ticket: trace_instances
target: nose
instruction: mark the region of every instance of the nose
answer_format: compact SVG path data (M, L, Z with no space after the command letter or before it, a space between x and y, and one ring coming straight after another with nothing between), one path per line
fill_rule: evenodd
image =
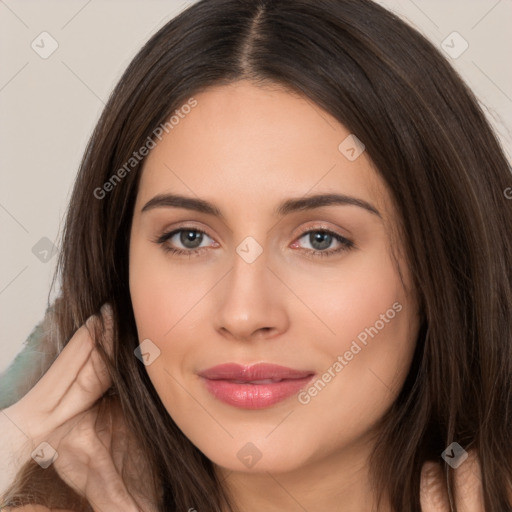
M217 288L215 326L218 332L225 337L241 341L274 338L287 330L289 317L286 308L286 302L285 289L273 271L269 270L265 250L255 261L249 263L235 253L233 266L226 276L222 285Z

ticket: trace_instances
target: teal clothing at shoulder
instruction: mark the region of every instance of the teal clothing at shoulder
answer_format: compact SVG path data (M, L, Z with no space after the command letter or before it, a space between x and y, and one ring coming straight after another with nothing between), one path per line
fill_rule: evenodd
M43 320L37 324L25 342L23 347L6 370L0 374L0 410L10 406L24 396L46 371L54 360L58 352L58 347L55 343L55 338L56 327L54 317L54 304L47 308Z

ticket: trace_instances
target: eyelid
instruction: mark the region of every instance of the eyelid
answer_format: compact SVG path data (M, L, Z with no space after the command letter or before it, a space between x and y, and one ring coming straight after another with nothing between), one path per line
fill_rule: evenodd
M303 248L299 247L297 250L304 252L305 256L311 259L316 259L319 257L334 257L342 254L350 250L356 249L357 247L353 240L342 235L335 230L321 225L322 226L310 226L304 229L299 235L295 237L293 244L297 244L300 239L311 233L317 232L320 233L327 233L338 242L339 247L335 249L319 250Z
M196 231L202 233L206 235L213 240L216 240L216 237L211 236L209 233L209 228L203 226L202 224L195 221L184 221L181 223L176 223L167 225L163 228L158 230L159 234L156 239L170 236L170 235L183 230L187 230Z
M194 231L201 234L205 235L212 240L217 244L219 243L214 240L214 238L210 236L206 230L190 225L181 226L175 227L169 229L165 229L161 234L157 236L155 242L160 243L164 243L170 239L178 233L182 231ZM188 251L192 252L193 250Z
M332 256L356 247L355 243L349 238L339 233L334 229L328 227L324 224L317 222L302 228L300 233L293 238L294 243L312 232L323 232L331 235L342 246L335 249L319 250L303 248L298 249L304 252L310 257L327 256ZM152 241L161 245L165 252L173 253L179 255L186 255L187 257L198 256L211 246L200 247L193 249L186 249L170 247L165 243L181 231L193 231L205 235L212 240L218 248L219 244L206 230L196 226L191 223L187 224L166 229Z
M351 240L352 235L345 230L341 230L341 228L336 228L332 227L327 223L320 221L314 222L306 223L306 225L301 225L300 232L294 238L300 237L306 234L311 231L328 231L348 240ZM345 234L342 232L345 231Z

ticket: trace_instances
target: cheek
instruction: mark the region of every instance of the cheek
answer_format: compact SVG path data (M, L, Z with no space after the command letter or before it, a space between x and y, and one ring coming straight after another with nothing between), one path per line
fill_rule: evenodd
M307 283L305 287L316 292L309 294L310 305L335 334L329 334L319 337L319 348L323 353L324 366L317 380L300 395L300 402L309 410L308 415L320 422L329 422L335 416L348 434L355 435L365 431L377 422L398 396L408 372L414 351L418 324L416 305L406 294L394 263L379 250L380 258L359 258L353 266L348 264L338 273L333 273L331 279L324 279L322 287L324 294ZM340 432L332 431L333 444Z
M181 264L171 260L163 251L143 242L136 242L131 246L130 255L130 292L140 339L147 338L154 339L156 343L163 346L165 340L171 337L173 328L187 316L193 310L194 306L207 292L211 285L205 272L198 273L185 263Z
M298 321L309 323L311 331L315 328L326 347L331 347L335 352L341 349L361 332L380 321L381 315L389 311L388 315L393 321L386 325L385 330L390 331L389 327L398 316L392 307L395 302L405 303L403 288L397 272L391 260L385 256L384 251L376 251L368 255L353 254L337 264L329 267L313 267L307 272L297 272L293 269L285 270L288 274L284 280L293 283L294 292L308 310Z
M146 242L135 240L130 247L130 264L129 271L130 293L140 343L147 339L151 340L150 349L157 355L145 369L157 392L167 408L174 403L177 389L171 376L179 373L176 367L184 361L185 351L190 349L191 343L187 336L177 335L188 319L187 314L197 300L198 289L191 285L192 280L185 267L170 263L164 252L153 247Z
M414 351L416 333L418 328L414 303L406 295L394 262L381 250L363 257L348 258L336 269L319 269L296 280L294 292L305 301L311 313L303 314L299 321L311 333L308 338L316 340L314 350L320 355L324 365L319 368L321 381L311 393L304 395L304 403L321 394L324 398L314 398L320 414L327 403L337 404L342 408L346 406L364 416L385 409L397 395L407 374ZM316 330L317 336L311 337Z
M130 293L137 327L139 343L148 338L159 350L158 358L145 368L159 394L164 400L169 397L175 387L170 375L180 375L192 372L194 361L193 354L199 354L204 347L204 337L200 333L205 331L204 304L208 292L219 278L217 269L213 271L208 266L192 265L174 260L163 251L143 241L135 241L130 248Z

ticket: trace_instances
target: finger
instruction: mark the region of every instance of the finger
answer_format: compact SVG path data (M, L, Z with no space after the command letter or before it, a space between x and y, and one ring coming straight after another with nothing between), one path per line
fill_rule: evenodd
M140 509L147 512L156 511L153 494L154 490L153 473L148 465L141 447L135 436L128 428L119 399L115 397L109 397L101 403L105 403L105 417L100 410L96 422L96 431L103 445L108 449L117 472L121 477L132 498L138 505Z
M125 468L125 457L127 453L131 448L130 444L130 440L127 429L126 424L122 411L119 400L111 400L110 403L109 412L111 432L111 436L109 442L109 449L116 467L120 473L124 476Z
M108 401L105 401L105 410L99 413L96 423L96 429L98 436L102 443L111 455L115 467L125 482L131 486L135 482L139 479L140 475L141 464L139 460L134 465L131 459L138 459L137 455L139 446L134 437L127 427L126 422L118 397L109 397Z
M455 471L454 484L455 482L455 499L458 512L485 512L484 507L484 503L482 483L482 477L478 459L475 450L468 451L468 457Z
M56 419L60 417L64 420L77 413L90 407L112 386L112 380L109 371L97 347L94 347L92 350L86 363L82 366L56 408L52 412ZM95 344L94 339L89 336L88 342Z
M43 402L47 406L48 410L54 409L73 382L76 376L88 361L94 345L85 326L81 326L75 333L60 353L47 371L29 393L34 399L37 395Z
M112 409L115 405L116 399L103 399L98 406L98 412L94 426L97 437L105 448L107 450L112 454L112 439L115 432L117 436L116 428L113 422L112 413Z
M96 364L101 366L101 360L96 357L95 343L93 335L94 331L94 326L99 321L95 314L86 320L85 324L80 327L75 333L58 356L50 368L40 380L36 386L40 394L46 393L45 402L50 406L56 407L62 397L73 384L82 370L86 371L90 370L91 355L94 353L92 364ZM106 335L111 335L112 330L110 326L112 322L109 318L111 315L106 308L103 315L106 320L106 325L109 326ZM103 374L101 368L97 368L99 374Z
M69 423L59 429L67 428L65 432L54 432L55 438L49 443L55 446L58 456L54 461L53 464L60 476L70 487L78 493L84 496L88 475L89 460L95 448L94 430L91 428L94 424L97 413L97 406L75 417L71 427Z
M137 449L137 443L134 443L133 435L129 434L118 397L108 397L99 404L98 414L95 423L96 434L103 445L110 453L114 464L117 470L124 478L126 474L133 472L133 469L139 469L140 464L133 467L128 468L125 463L129 457Z
M424 464L421 472L420 495L421 512L450 512L447 490L442 470L439 464L429 461Z
M101 330L104 332L103 341L106 342L102 345L111 359L113 356L113 332L114 324L113 311L111 305L107 303L104 303L100 310L100 315L91 317L87 320L95 319L97 318L99 322L96 323L96 325L101 326ZM90 330L92 339L94 336L94 329ZM89 327L87 321L85 326Z
M114 512L132 510L136 510L134 501L127 490L123 481L112 461L110 454L98 437L95 427L100 413L100 407L96 406L81 415L80 420L61 440L57 449L59 456L54 462L55 468L63 480L79 494L86 497L95 510L108 510Z
M71 413L74 409L76 413L89 407L111 386L112 382L107 368L96 346L95 337L95 328L101 329L101 325L99 317L95 315L88 318L86 322L75 334L63 350L61 354L44 377L48 376L47 387L53 385L58 391L54 394L54 398L59 400L53 409L59 407ZM101 314L105 321L104 337L107 350L111 350L112 342L112 322L111 311L103 306ZM70 350L64 355L69 346ZM71 359L76 355L76 360Z
M52 413L57 410L65 395L69 390L81 369L87 364L93 349L92 345L86 336L87 330L80 328L75 334L52 365L36 384L25 396L11 407L14 422L23 430L28 437L33 439L41 437L57 428L65 420L61 410L58 418ZM69 418L75 415L77 411L76 408L65 413ZM80 407L80 401L75 404Z
M20 402L20 406L27 410L32 418L37 418L38 423L30 425L29 430L33 433L33 437L37 437L37 432L43 433L58 426L82 411L87 409L97 401L112 384L111 378L91 335L94 326L99 324L99 318L93 316L89 318L85 324L79 328L67 344L49 369L36 385ZM105 337L111 336L112 330L109 309L103 309L102 314L107 319ZM47 421L42 421L38 414L47 415ZM110 339L107 343L107 347L112 343ZM26 418L29 423L31 418Z

